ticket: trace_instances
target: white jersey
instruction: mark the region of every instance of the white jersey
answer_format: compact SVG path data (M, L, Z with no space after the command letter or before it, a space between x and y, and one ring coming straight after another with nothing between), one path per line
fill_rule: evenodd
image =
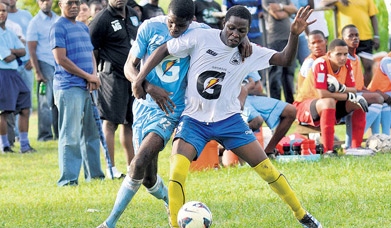
M204 122L216 122L227 118L237 113L241 113L241 109L240 102L238 98L241 90L241 84L244 78L251 72L264 69L270 66L269 61L276 51L252 44L253 48L253 54L242 62L238 48L232 48L225 45L220 38L220 30L212 29L199 31L193 30L180 37L167 42L168 51L172 56L183 57L190 55L190 68L187 76L188 80L188 85L186 89L186 104L185 109L182 115L186 115L199 121Z

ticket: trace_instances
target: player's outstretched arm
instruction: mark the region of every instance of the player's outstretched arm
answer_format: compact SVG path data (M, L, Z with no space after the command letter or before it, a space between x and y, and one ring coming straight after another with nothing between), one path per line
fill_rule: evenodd
M313 24L316 20L310 22L306 22L313 11L309 6L305 7L306 8L301 7L298 11L293 22L292 22L290 30L290 34L287 45L285 47L282 52L277 52L279 53L274 54L270 60L270 65L286 66L290 65L296 56L296 54L298 43L298 36L306 29L308 25Z

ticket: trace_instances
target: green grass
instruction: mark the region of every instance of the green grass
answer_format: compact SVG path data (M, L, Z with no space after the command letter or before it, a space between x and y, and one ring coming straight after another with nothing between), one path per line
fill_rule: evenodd
M57 161L57 142L39 142L35 141L36 123L36 115L33 115L30 132L31 143L39 152L32 154L12 154L0 155L0 227L94 227L100 224L109 214L122 181L118 180L110 180L85 182L81 172L78 187L56 187L59 172ZM389 205L391 198L390 184L391 154L378 154L372 157L346 157L327 159L311 163L274 163L280 171L284 173L305 207L321 221L325 227L384 227L384 224L391 224L391 209ZM214 227L299 227L287 206L279 199L250 167L243 166L190 173L186 182L187 200L199 200L206 203L213 212ZM163 203L152 197L142 187L119 221L117 227L169 227ZM160 154L159 173L167 184L169 167L168 160L171 148L171 144ZM117 165L121 170L125 170L125 159L118 143L116 157ZM99 212L87 212L88 209L95 209Z

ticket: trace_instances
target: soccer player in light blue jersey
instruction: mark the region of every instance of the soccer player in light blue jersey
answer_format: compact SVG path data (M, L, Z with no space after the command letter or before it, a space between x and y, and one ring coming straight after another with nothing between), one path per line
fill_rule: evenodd
M185 106L184 101L184 95L186 87L186 76L189 65L189 57L181 58L167 56L148 76L144 88L148 95L144 96L145 100L139 99L134 101L133 106L133 113L134 117L133 126L133 143L135 152L135 156L131 162L129 171L124 180L118 192L114 206L110 215L100 227L115 227L119 218L142 184L147 188L147 191L157 198L163 200L166 207L168 203L167 187L164 184L161 177L157 173L157 169L158 153L165 147L178 123L181 114ZM154 50L172 38L176 38L189 30L197 28L209 28L209 26L192 21L194 13L194 5L192 0L172 0L168 8L168 15L155 17L145 21L139 28L137 38L130 51L124 69L125 75L129 81L133 81L138 74L138 65L144 61ZM173 101L172 106L168 107L159 107L154 100L169 97ZM168 108L165 113L161 108Z

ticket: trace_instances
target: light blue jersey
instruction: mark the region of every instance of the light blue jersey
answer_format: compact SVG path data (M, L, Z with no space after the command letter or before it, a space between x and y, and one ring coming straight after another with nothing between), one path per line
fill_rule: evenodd
M184 101L186 86L186 76L189 66L189 57L181 58L170 56L168 56L148 74L146 79L151 83L164 89L173 94L169 97L176 105L176 111L182 111L184 108ZM143 60L144 60L157 48L172 38L167 27L167 16L158 16L145 21L142 24L139 28L136 40L130 51L132 55ZM147 94L147 100L138 100L145 105L158 108L156 102ZM185 34L190 30L197 28L210 28L207 25L195 22L192 22Z
M148 93L146 100L138 99L133 102L133 107L132 111L134 116L133 127L133 140L134 150L137 155L140 146L145 136L152 132L160 136L163 140L165 145L170 139L173 132L179 121L180 116L185 106L184 100L187 83L186 77L190 62L189 57L181 58L167 56L164 60L149 73L146 78L149 82L164 89L173 94L169 96L176 106L174 112L167 115L161 110ZM167 27L167 16L158 16L145 21L138 29L137 38L130 51L132 55L142 60L142 64L154 50L172 38ZM197 28L209 28L209 26L195 22L192 22L187 31Z

